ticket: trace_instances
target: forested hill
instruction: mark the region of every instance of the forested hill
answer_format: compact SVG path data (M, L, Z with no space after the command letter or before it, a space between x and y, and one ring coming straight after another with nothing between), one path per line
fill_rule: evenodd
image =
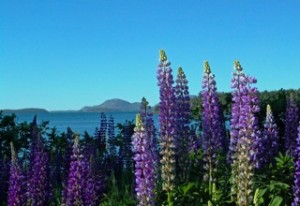
M112 99L108 100L99 105L95 106L88 106L84 107L79 111L84 112L138 112L140 109L140 103L134 102L136 103L131 103L127 101L120 99Z

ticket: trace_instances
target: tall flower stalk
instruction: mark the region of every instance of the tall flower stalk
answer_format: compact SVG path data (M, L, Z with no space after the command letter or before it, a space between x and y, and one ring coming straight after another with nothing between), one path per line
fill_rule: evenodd
M172 206L171 194L174 188L175 170L175 142L176 130L175 111L176 107L175 103L176 99L173 86L174 80L173 82L172 70L170 64L164 51L160 49L160 63L158 66L157 75L158 81L158 85L160 89L159 117L160 129L160 153L162 157L160 161L162 166L161 170L162 184L163 190L167 192L168 198L168 204Z
M216 82L215 77L211 71L209 64L206 61L204 64L204 71L202 85L202 99L203 113L202 117L203 143L203 147L205 166L204 166L207 172L205 176L205 180L209 182L209 194L212 195L212 184L216 181L217 161L217 154L224 148L220 147L224 145L220 144L225 141L224 139L226 138L223 131L224 127L223 117L221 116L219 100L218 101Z
M114 157L117 155L115 139L115 129L114 118L111 116L109 116L108 125L108 141L109 145L108 150L109 148L109 154Z
M292 206L299 206L300 204L300 124L299 122L298 130L298 134L296 146L295 151L295 165L294 182L294 186L293 190L294 196L294 200L292 204Z
M264 125L264 129L262 137L259 141L257 159L258 165L257 163L257 168L261 168L265 165L269 164L274 157L278 154L279 142L279 137L278 128L275 122L273 114L270 105L267 105L266 119Z
M81 191L81 187L82 187L81 183L83 182L82 179L83 177L81 173L82 169L82 165L81 161L83 157L80 150L79 145L79 137L75 135L75 141L73 147L73 153L71 157L71 161L70 163L68 179L67 186L67 197L65 198L66 202L64 205L78 205L83 204L83 194Z
M29 170L27 186L27 205L36 206L41 206L46 205L49 197L49 158L47 153L44 147L44 144L41 136L38 132L36 138L37 139L32 138L31 153L30 166Z
M185 73L181 67L179 67L177 76L175 89L176 103L176 125L177 129L176 146L177 151L176 156L177 168L177 176L180 182L186 182L188 178L189 162L188 149L188 145L191 140L190 129L189 127L190 123L190 113L191 115L190 106L190 100L188 84Z
M90 167L89 163L86 158L82 154L82 152L79 143L79 136L76 133L73 148L73 153L71 157L71 161L69 171L67 186L67 197L63 198L66 200L62 205L71 206L89 206L96 205L97 200L97 196L95 192L96 188L96 183L92 176Z
M17 156L13 143L11 142L11 155L10 174L9 180L8 199L8 206L19 206L24 205L24 204L26 197L24 192L25 188L24 189L25 183L25 177L18 163Z
M154 168L157 168L158 164L158 149L156 133L156 129L154 125L153 114L151 107L149 106L149 102L147 101L145 97L143 97L141 102L141 106L140 111L142 121L145 129L149 138L150 142L150 148L152 153L153 159Z
M136 185L135 189L137 196L139 206L154 206L154 176L153 159L153 155L151 151L151 146L149 137L143 125L140 114L137 114L136 119L136 126L134 130L135 132L133 136L133 143L132 141L133 149L134 157L133 157L135 164L135 173Z
M297 129L299 120L299 115L298 113L299 109L295 101L291 95L287 100L286 110L285 115L285 122L284 120L285 125L284 142L285 149L289 154L294 155L294 151L296 146L297 133Z
M232 191L235 195L234 199L238 205L250 205L253 198L253 182L254 168L257 162L257 144L260 134L258 127L258 120L255 114L259 111L258 102L258 90L250 85L256 83L256 79L248 76L244 74L243 69L238 61L235 61L235 71L233 74L232 85L231 85L234 90L232 93L233 99L231 122L231 128L230 135L231 133L230 146L230 160L232 163L232 174L233 180Z
M102 155L105 152L106 148L106 142L107 126L107 122L106 115L103 113L101 113L100 120L101 118L100 122L100 126L99 130L97 134L97 147L99 150Z

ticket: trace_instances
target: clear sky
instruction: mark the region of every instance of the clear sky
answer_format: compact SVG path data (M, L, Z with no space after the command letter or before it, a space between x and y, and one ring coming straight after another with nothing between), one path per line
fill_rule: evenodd
M158 103L159 98L156 76L159 49L164 48L173 68L177 72L177 67L182 66L188 78L191 94L199 94L201 87L203 61L208 60L215 75L219 91L230 91L230 82L234 59L239 59L246 73L257 78L259 90L266 90L300 88L300 1L296 0L277 1L267 0L236 1L190 0L183 1L171 0L97 0L93 1L67 0L28 0L24 1L8 0L0 0L0 109L9 108L14 109L19 108L36 107L45 108L49 110L76 109L89 105L97 105L110 98L121 98L131 102L139 101L144 95L152 105Z

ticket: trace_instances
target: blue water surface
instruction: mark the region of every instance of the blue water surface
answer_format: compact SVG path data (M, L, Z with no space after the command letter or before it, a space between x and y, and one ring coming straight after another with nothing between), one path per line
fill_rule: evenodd
M69 127L75 132L82 134L86 131L90 134L94 134L96 127L100 127L100 113L92 112L44 112L40 113L28 112L23 112L19 113L15 113L17 123L20 123L26 121L31 123L35 115L37 115L37 121L39 125L43 121L49 121L49 128L55 127L58 132L66 132L67 128ZM134 121L135 119L136 113L105 113L108 120L110 114L114 119L115 125L119 123L123 124L127 121ZM158 121L158 116L154 115L155 125Z

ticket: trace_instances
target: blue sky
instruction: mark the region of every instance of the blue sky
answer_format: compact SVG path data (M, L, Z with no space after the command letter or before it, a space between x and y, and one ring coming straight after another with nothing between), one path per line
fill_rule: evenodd
M262 0L240 1L226 1L198 0L180 1L172 0L161 1L119 0L101 1L57 0L31 1L0 0L0 109L35 107L45 108L49 110L78 109L87 105L97 105L108 99L118 97L132 102L139 101L144 95L151 104L158 103L159 98L156 76L159 49L165 49L174 71L181 65L187 75L191 94L199 94L201 87L203 60L208 60L215 75L219 91L230 91L230 82L234 59L239 59L246 73L257 78L259 90L271 90L283 88L300 88L300 1L266 1Z

